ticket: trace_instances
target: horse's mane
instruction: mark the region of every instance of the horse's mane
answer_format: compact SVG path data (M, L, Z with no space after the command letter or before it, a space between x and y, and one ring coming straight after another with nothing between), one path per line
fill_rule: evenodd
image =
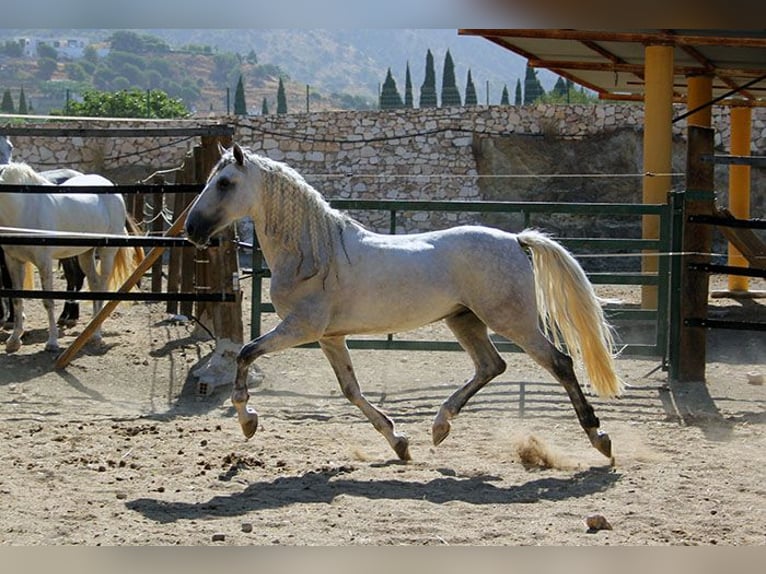
M332 208L319 192L312 187L297 171L285 164L266 157L250 153L246 156L248 161L260 170L261 184L261 201L265 224L265 233L275 239L286 249L296 253L306 262L310 257L310 263L313 267L311 275L319 273L326 277L334 261L336 250L334 242L336 238L342 241L342 231L352 221L349 217Z
M39 174L31 167L25 163L21 162L12 162L8 164L0 165L0 182L7 184L16 184L20 185L27 184L53 185L49 181Z

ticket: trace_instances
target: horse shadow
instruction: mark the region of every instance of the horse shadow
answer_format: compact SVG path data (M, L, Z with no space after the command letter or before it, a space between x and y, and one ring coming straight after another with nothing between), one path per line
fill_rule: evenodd
M126 502L126 507L155 522L170 523L180 520L201 520L212 518L242 516L248 513L281 508L296 504L330 503L338 496L345 495L373 500L423 500L436 504L460 501L475 505L532 503L542 501L560 501L587 496L611 489L622 476L609 467L593 467L576 473L568 477L548 477L532 480L523 484L504 487L491 484L500 478L489 476L461 478L445 476L426 481L409 481L392 479L372 481L337 477L353 471L353 467L342 467L320 471L310 471L302 475L279 477L273 480L252 483L239 493L217 495L206 501L194 502L166 501L153 498L140 498Z

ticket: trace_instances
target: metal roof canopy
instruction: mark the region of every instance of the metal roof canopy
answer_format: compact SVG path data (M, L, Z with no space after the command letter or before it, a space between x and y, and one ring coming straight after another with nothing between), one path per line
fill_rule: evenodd
M644 71L646 45L670 45L674 48L673 95L675 101L685 103L687 95L687 76L712 75L714 100L722 99L724 103L749 104L755 106L766 106L766 30L671 30L593 31L566 29L459 29L458 34L481 36L526 58L532 67L544 68L596 92L601 99L628 100L642 101L645 92Z

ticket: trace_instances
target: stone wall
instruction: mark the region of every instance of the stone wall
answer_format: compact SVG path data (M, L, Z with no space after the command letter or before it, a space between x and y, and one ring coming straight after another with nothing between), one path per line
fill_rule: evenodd
M478 200L487 198L487 189L494 189L493 198L499 200L497 188L485 184L498 176L493 167L481 169L481 159L488 146L513 141L517 150L537 149L543 151L557 147L566 153L567 142L588 141L627 131L639 137L643 121L643 106L635 104L487 106L386 111L352 111L241 117L211 117L199 123L230 123L236 127L235 140L257 152L291 164L328 198ZM102 174L122 183L138 181L155 171L178 167L197 139L172 138L49 138L14 136L15 159L25 161L37 168L69 167ZM641 146L626 147L626 158L613 164L593 159L603 147L575 153L566 169L581 173L593 173L589 166L598 165L599 173L623 173L627 169L637 176L641 170ZM766 154L766 109L753 109L753 154ZM728 108L714 108L715 141L723 153L729 146ZM414 214L415 227L458 222L457 214L440 215L428 224L428 214ZM119 127L126 123L88 122L61 123L69 127ZM682 144L687 124L683 120L673 125L674 138ZM553 154L544 168L560 174L564 164ZM533 171L534 162L515 175L530 177L547 174ZM753 184L762 197L762 177ZM190 121L162 123L189 127ZM387 227L382 218L375 226ZM677 105L676 115L686 109Z

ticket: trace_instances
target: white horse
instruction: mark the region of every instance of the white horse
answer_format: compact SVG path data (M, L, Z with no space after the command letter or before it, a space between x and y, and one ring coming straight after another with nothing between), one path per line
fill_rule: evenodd
M622 385L614 371L611 333L598 300L580 265L564 248L540 232L528 230L515 234L480 226L463 226L439 231L407 235L385 235L372 232L331 207L297 172L284 164L253 154L234 145L213 169L205 187L191 207L185 225L186 237L199 246L205 245L213 235L240 218L250 215L271 274L271 299L281 321L273 330L243 345L237 357L237 371L231 398L245 435L250 438L258 428L257 412L248 406L247 371L253 361L264 354L317 341L332 366L345 396L364 413L401 459L410 459L408 438L396 432L393 421L364 397L357 382L345 341L347 334L394 333L444 319L475 364L475 375L443 403L432 425L432 440L437 445L447 437L453 419L472 396L507 367L488 335L488 328L514 341L565 387L580 422L595 449L611 458L611 442L578 384L572 359L583 362L590 382L600 396L617 396Z
M123 198L119 194L37 193L0 192L0 227L15 228L45 232L80 232L127 235L126 225L130 223ZM42 290L53 290L53 260L76 256L86 276L91 291L113 290L122 283L143 257L143 249L130 247L51 246L40 245L4 245L6 261L14 289L22 289L27 275L25 263L32 263L39 269ZM0 167L0 184L26 184L52 186L53 184L24 163L12 163ZM14 328L6 343L6 352L16 352L20 347L24 329L23 300L14 297ZM54 314L54 300L44 299L43 304L48 314L48 337L45 350L58 351L58 332ZM90 173L67 180L67 186L95 186L114 185L108 179ZM102 306L102 301L93 301L93 313L97 313ZM93 336L97 342L101 340L100 328Z

